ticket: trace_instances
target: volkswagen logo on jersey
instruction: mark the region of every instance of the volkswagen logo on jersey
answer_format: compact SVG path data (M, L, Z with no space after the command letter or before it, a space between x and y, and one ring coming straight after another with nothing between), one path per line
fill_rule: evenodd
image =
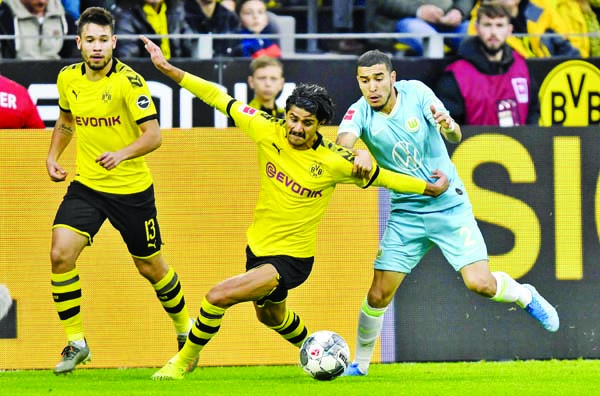
M145 95L140 95L137 99L136 103L137 105L140 109L145 110L149 107L150 103L150 99Z
M395 145L392 152L392 158L394 159L394 163L398 166L400 171L409 173L410 172L421 168L422 162L422 158L417 148L408 141L398 141Z

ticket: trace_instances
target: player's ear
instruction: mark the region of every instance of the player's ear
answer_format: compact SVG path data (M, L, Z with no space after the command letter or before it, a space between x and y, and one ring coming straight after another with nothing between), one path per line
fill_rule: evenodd
M116 47L117 40L117 36L115 35L113 35L112 38L112 49L115 49Z
M251 89L254 89L254 80L253 76L248 76L248 84Z
M390 79L392 83L392 84L396 82L396 72L394 71L393 70L390 74Z

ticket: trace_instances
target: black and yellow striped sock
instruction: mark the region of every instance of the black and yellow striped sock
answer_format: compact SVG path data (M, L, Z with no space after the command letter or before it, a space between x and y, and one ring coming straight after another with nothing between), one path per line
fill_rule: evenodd
M181 285L179 281L177 273L170 266L167 274L158 283L153 284L156 294L164 309L173 321L177 334L186 334L189 330L189 315Z
M188 340L178 354L178 360L181 365L185 367L196 358L198 354L203 348L218 332L226 309L218 307L210 303L204 298L201 303L200 313L188 336Z
M270 328L274 330L278 333L285 339L289 342L297 347L300 347L308 335L308 331L301 318L294 312L288 309L284 321L280 325L272 327L268 326Z
M82 294L80 280L77 268L66 273L60 274L51 273L51 285L54 302L60 319L67 335L68 341L79 341L84 340L84 333L82 320L80 312L80 307Z

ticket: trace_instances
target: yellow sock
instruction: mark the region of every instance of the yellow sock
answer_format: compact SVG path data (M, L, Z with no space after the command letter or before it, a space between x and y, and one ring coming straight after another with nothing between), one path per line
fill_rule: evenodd
M54 302L60 319L67 336L68 341L79 341L84 340L84 333L82 320L80 312L80 307L82 294L80 281L77 268L66 273L60 274L51 273L51 285Z
M189 315L181 285L179 281L177 273L170 266L167 274L157 283L152 285L156 293L156 294L164 309L170 317L178 334L186 334L189 330Z
M294 312L290 310L287 310L285 319L279 326L269 327L279 333L283 338L297 347L300 347L308 335L308 331L301 318Z
M176 356L176 364L186 367L189 363L193 361L206 344L216 335L219 330L226 309L210 304L205 297L201 303L200 313L193 326L190 332L187 340L184 346Z

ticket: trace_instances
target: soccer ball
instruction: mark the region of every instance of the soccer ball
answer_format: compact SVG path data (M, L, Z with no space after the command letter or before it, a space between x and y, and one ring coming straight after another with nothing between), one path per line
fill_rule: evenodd
M304 371L316 379L325 381L334 379L342 374L348 366L350 357L350 351L348 345L341 336L334 332L325 330L315 332L306 339L300 349L300 363Z

